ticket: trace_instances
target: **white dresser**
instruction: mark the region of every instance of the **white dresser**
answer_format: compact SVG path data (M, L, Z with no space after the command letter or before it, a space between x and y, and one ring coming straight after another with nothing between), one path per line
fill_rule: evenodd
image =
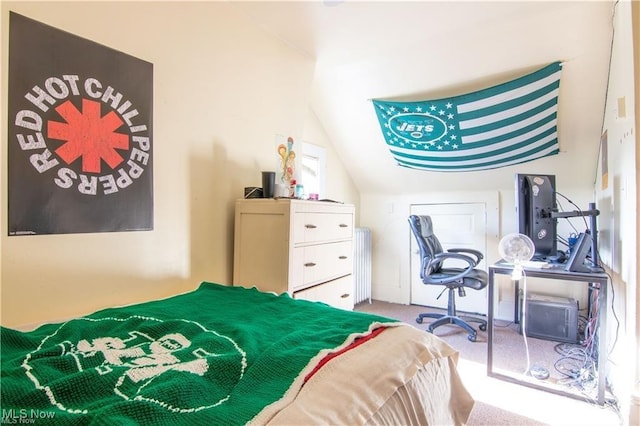
M295 298L319 301L345 309L353 309L353 260L354 206L340 203L286 199L241 199L236 201L235 213L234 264L233 284L250 288L254 286L263 291L287 292Z

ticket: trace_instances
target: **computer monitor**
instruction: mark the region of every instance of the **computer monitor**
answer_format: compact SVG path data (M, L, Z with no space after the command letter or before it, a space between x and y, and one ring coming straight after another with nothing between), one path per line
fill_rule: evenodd
M592 238L589 232L580 233L575 243L571 249L570 254L565 266L565 271L578 272L592 272L600 268L595 268L588 262L586 262L592 247Z
M534 260L544 260L557 257L557 219L551 215L556 208L556 184L554 175L530 174L516 174L515 179L516 201L516 208L518 220L518 232L531 238L535 247Z

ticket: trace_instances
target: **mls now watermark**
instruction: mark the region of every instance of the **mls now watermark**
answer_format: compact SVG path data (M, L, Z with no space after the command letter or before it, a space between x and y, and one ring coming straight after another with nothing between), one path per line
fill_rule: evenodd
M55 412L33 409L2 409L2 415L1 424L33 424L42 420L53 420L56 414Z

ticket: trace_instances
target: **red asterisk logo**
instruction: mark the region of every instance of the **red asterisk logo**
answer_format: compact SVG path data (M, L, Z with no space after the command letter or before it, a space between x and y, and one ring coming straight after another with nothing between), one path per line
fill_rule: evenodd
M112 110L101 118L100 103L92 100L82 99L82 113L73 105L71 101L67 101L55 108L59 115L67 122L48 121L48 134L49 138L67 141L54 151L59 156L69 165L82 156L82 171L86 173L101 173L101 159L113 169L125 160L116 149L129 149L129 139L128 135L114 132L124 123Z

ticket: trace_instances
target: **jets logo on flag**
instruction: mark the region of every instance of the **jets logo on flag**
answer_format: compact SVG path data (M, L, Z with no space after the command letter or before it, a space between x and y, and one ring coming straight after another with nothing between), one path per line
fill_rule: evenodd
M561 62L555 62L535 72L506 83L479 91L450 98L412 102L400 102L372 100L383 135L392 155L399 165L411 168L435 171L469 171L486 170L531 161L543 157L557 154L559 150L557 135L557 107L561 70Z

